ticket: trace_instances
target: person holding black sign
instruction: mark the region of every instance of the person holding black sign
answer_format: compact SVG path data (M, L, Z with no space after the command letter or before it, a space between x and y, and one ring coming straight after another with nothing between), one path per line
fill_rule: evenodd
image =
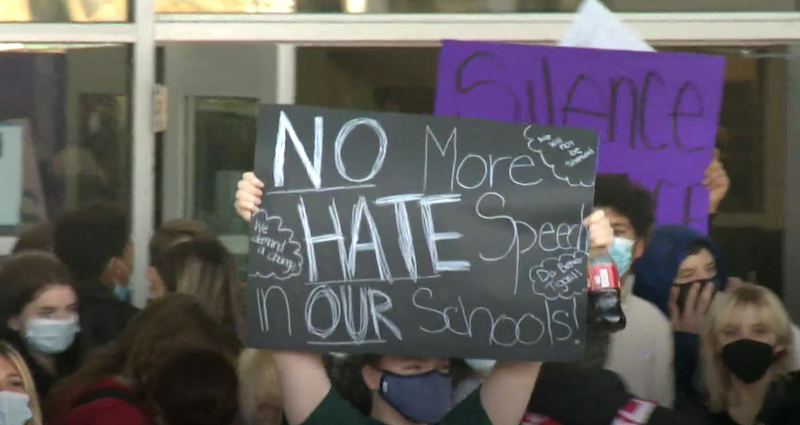
M526 410L542 364L538 362L498 362L480 389L451 409L452 384L448 372L448 360L430 358L418 359L394 356L366 356L361 372L364 383L371 391L372 401L370 418L366 417L340 395L332 386L320 354L286 351L274 353L283 400L286 422L290 425L386 424L391 425L419 424L498 425L518 425ZM248 221L260 204L265 185L252 173L245 173L238 185L235 206L240 216ZM588 217L584 223L589 229L590 247L606 249L612 244L613 234L609 222L602 211L597 211Z

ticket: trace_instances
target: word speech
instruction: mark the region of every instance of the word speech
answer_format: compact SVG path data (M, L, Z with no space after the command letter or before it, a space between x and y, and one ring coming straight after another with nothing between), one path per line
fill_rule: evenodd
M651 190L657 200L657 224L688 224L701 232L707 232L708 193L702 184L705 171L712 159L720 110L724 77L724 57L694 54L641 52L476 42L444 41L440 52L435 111L437 115L488 119L553 126L577 126L596 130L600 139L598 173L622 173Z
M546 127L479 120L390 113L372 113L307 107L267 105L259 113L255 171L269 188L251 222L248 272L247 323L248 346L263 348L444 357L465 357L551 361L578 360L582 354L586 305L588 234L581 221L591 213L597 154L597 135L590 130L565 127Z

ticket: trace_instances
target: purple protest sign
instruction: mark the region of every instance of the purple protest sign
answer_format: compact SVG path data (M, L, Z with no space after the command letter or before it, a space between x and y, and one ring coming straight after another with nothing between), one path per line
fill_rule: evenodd
M596 130L599 136L598 173L623 173L653 191L658 203L657 224L685 224L703 232L707 231L708 193L702 184L704 172L712 159L724 80L724 57L679 53L635 52L475 42L443 41L440 55L435 110L437 115L457 116L561 126L585 127Z

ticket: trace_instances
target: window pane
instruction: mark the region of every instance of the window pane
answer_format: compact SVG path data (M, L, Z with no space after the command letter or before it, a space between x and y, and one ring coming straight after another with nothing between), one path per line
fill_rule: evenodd
M202 0L181 1L177 0L156 0L156 10L160 13L353 13L475 13L532 12L573 12L581 0ZM681 12L692 11L696 12L743 11L794 11L797 7L795 0L747 0L731 1L709 0L661 0L653 1L631 0L603 0L611 10L626 12Z
M732 276L755 279L781 294L783 286L782 276L785 160L787 143L786 106L789 81L784 47L743 54L742 49L720 49L708 48L701 52L726 55L726 77L717 146L731 181L731 187L714 222L711 232L721 243ZM300 48L297 55L297 104L368 110L431 114L433 110L438 48ZM786 214L800 214L800 211L786 211Z
M128 20L128 2L124 0L3 0L0 4L0 22L45 22L50 23L73 22L124 22Z
M3 199L0 205L0 237L14 236L32 224L52 219L59 212L93 201L108 200L130 207L131 137L129 122L129 91L130 67L128 46L19 45L19 50L0 52L0 189Z

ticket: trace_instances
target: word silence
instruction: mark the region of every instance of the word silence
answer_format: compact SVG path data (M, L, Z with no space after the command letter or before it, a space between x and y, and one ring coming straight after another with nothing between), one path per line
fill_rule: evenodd
M685 224L704 232L707 228L708 194L702 184L705 170L712 160L724 81L724 57L677 53L637 52L476 42L444 41L440 54L435 111L437 115L479 118L557 126L576 126L596 130L600 139L598 169L599 173L623 173L652 191L657 200L657 224Z
M582 354L586 305L588 233L580 223L590 213L597 155L597 136L589 130L535 126L479 120L276 105L263 107L259 115L255 171L270 189L263 196L261 208L251 219L248 290L248 345L261 348L446 357L461 356L482 358L556 360L578 359Z

